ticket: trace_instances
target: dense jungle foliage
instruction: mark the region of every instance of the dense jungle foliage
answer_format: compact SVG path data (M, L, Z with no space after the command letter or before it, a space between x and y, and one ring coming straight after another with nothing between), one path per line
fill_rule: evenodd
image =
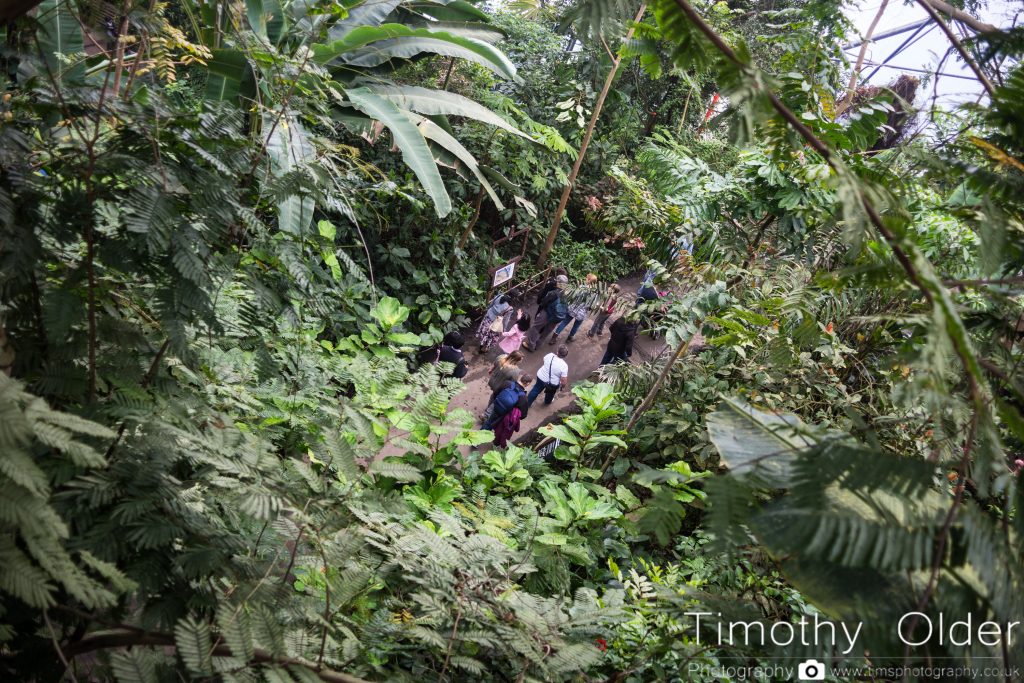
M943 107L925 93L929 82L907 77L887 88L848 86L852 66L841 49L852 29L837 0L682 0L477 3L473 0L42 0L4 8L0 153L0 675L4 681L700 681L793 679L807 657L828 663L827 680L1017 680L1024 663L1024 385L1016 372L1024 356L1024 33L1012 27L957 37L935 0L917 0L953 39L950 59L966 60L985 90L975 103ZM577 280L592 270L608 281L651 268L671 297L656 326L665 350L611 367L572 388L576 408L541 431L562 443L546 458L532 441L492 450L474 415L448 405L464 386L442 365L412 360L451 329L471 330L487 303L488 269L518 254L520 242L494 243L519 228L529 228L520 277L560 264ZM543 247L580 148L585 147L563 222L546 260Z

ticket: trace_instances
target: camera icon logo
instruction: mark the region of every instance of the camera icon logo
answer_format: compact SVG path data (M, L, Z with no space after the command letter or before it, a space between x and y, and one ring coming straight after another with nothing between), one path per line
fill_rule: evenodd
M798 679L804 681L822 681L825 677L825 667L823 663L813 658L800 663L797 668Z

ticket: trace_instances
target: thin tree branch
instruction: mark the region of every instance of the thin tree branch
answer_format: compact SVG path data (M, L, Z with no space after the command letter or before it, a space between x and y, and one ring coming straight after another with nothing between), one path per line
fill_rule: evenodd
M867 50L869 46L876 27L880 21L887 7L889 0L883 0L866 33L861 44L857 59L851 74L847 92L842 101L837 104L835 115L837 119L853 102L859 73L863 65Z
M467 224L457 243L456 248L453 252L451 258L451 263L454 264L458 251L464 248L474 227L478 221L481 212L483 197L485 193L484 187L481 186L474 201L474 212Z
M452 75L454 69L455 63L455 57L451 57L449 60L449 64L443 82L442 86L442 90L447 91L450 79Z
M1024 284L1024 276L1019 276L1015 277L990 279L943 280L943 285L951 289L985 286L1006 286L1018 284Z
M68 672L71 668L71 663L61 647L56 635L56 633L48 614L48 609L43 608L42 613L43 618L48 630L55 650L61 662L65 668L65 672Z
M453 628L450 636L445 658L438 679L438 683L442 682L446 673L452 652L458 627L462 616L462 608L461 605L457 608L456 616L453 624Z
M925 589L918 602L908 627L909 633L913 635L924 609L930 601L936 587L941 569L948 539L957 512L963 499L974 439L978 424L979 415L976 411L972 416L969 429L964 443L963 452L959 467L962 481L955 486L953 503L948 511L942 527L937 535L930 575ZM909 641L905 641L904 660L909 659L911 646Z
M156 371L162 358L169 346L171 340L167 339L161 346L153 360L140 386L144 389L152 382L155 377ZM127 421L122 421L112 442L105 453L104 458L108 460L120 442L126 429Z
M320 539L319 530L316 534L319 553L324 564L325 608L323 616L324 622L322 630L320 646L317 661L317 667L322 668L325 654L326 642L330 624L331 594L330 581L328 573L330 567L323 546L323 541Z
M290 554L289 561L281 578L281 584L284 585L287 581L293 567L297 553L298 548L305 531L305 525L301 526L290 550Z
M999 31L999 28L991 24L981 21L967 13L941 0L925 0L929 6L966 25L981 33L994 32Z

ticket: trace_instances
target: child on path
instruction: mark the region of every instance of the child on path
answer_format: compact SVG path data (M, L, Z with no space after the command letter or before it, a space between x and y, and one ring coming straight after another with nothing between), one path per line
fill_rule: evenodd
M618 284L613 283L609 286L607 296L593 323L587 333L588 338L592 338L595 336L603 336L605 323L618 305L621 288Z
M502 353L508 354L519 350L531 327L531 317L529 314L521 313L512 328L502 333L498 346Z
M573 323L566 342L573 342L576 334L596 303L599 295L597 289L598 279L597 275L591 273L586 276L584 283L571 294L570 301L567 306L568 310L568 315L555 329L549 344L554 345L562 331L571 323Z
M568 365L565 359L569 352L568 347L563 344L558 348L557 353L548 353L544 358L540 368L536 374L536 382L528 395L528 407L532 405L541 392L545 391L545 399L544 404L548 405L553 401L556 391L564 390L568 383Z

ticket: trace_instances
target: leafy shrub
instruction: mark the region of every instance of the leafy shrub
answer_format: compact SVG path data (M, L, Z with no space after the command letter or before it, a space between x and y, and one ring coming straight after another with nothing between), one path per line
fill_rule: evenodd
M551 251L550 262L566 268L571 279L581 279L589 273L598 274L602 281L615 281L637 270L640 265L638 261L631 261L622 252L598 241L576 241L567 234L563 234Z

